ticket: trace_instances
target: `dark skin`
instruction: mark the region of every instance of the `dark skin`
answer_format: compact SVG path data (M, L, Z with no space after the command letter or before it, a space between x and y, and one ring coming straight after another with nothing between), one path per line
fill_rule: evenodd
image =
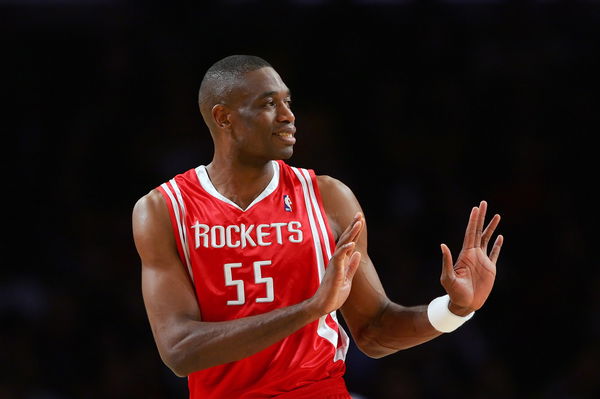
M362 210L352 191L340 181L327 176L317 176L326 214L337 244L320 286L313 296L298 304L251 317L221 322L204 322L201 317L191 281L178 255L166 204L161 194L155 189L140 199L133 209L133 230L135 243L142 262L142 292L152 331L162 359L176 375L185 376L195 371L245 358L279 341L306 325L335 310L340 309L359 348L368 356L379 357L423 343L441 335L427 320L426 306L404 307L389 300L367 252L367 228ZM215 145L214 158L207 168L212 183L221 194L245 208L261 193L272 177L271 159L289 159L295 142L295 118L291 110L289 90L273 68L262 68L245 74L243 79L227 98L216 104L201 104L201 112L211 132ZM483 201L471 210L462 248L455 262L448 247L442 244L442 264L441 283L451 299L449 308L453 313L463 316L482 307L490 293L495 279L497 261L503 241L502 235L498 235L488 255L488 244L501 217L497 214L484 226L487 203Z

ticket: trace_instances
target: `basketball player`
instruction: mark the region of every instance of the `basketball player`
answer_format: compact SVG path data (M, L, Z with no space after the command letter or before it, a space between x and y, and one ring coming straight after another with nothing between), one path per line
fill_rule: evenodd
M138 200L133 211L133 235L142 263L142 290L149 321L162 360L177 376L187 376L191 398L351 398L343 380L348 337L338 322L336 311L340 310L358 347L369 356L379 358L427 341L461 326L484 304L492 288L503 237L498 235L488 255L488 244L501 218L496 214L485 228L486 201L471 209L461 251L455 262L447 245L441 244L442 262L441 282L447 294L424 306L406 307L389 301L368 254L366 222L360 206L352 191L337 179L288 165L296 139L289 89L274 69L262 58L238 55L219 60L206 72L199 91L199 108L215 142L212 163L181 173Z

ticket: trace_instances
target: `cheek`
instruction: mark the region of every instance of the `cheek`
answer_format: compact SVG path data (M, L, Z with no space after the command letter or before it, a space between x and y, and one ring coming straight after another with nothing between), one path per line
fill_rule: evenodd
M239 117L237 119L238 125L242 126L246 129L251 130L261 130L265 128L271 128L274 120L272 113L265 110L256 111L254 110L244 110L239 113Z
M273 123L275 118L274 117L275 113L274 112L269 110L265 110L265 111L255 114L253 122L257 124L255 125L262 126L272 126Z
M269 146L271 141L275 123L274 112L270 112L266 109L255 110L253 109L242 109L236 114L232 120L233 128L233 137L236 142L243 147L253 148Z
M252 137L256 140L270 140L273 130L273 121L266 112L258 115L254 118L248 122L248 130L249 137Z

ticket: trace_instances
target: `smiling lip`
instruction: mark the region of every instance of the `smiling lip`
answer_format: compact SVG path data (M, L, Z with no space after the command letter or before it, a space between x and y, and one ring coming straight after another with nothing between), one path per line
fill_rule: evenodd
M283 141L289 144L293 144L297 141L296 140L294 136L295 132L295 128L291 128L289 129L281 130L277 132L273 133L273 135L278 137L279 138Z

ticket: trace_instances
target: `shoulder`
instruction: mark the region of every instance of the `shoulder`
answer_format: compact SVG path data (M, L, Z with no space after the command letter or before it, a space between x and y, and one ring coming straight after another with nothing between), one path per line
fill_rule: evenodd
M137 200L133 208L132 214L134 231L137 227L142 228L152 224L160 220L168 220L168 209L163 195L157 187Z
M317 182L322 196L334 197L335 196L354 196L353 192L348 186L338 179L335 178L328 175L316 175Z
M135 214L137 213L150 211L154 209L160 208L164 203L163 195L157 187L149 192L145 195L139 198L136 202L133 209L133 213Z
M360 205L354 193L348 186L338 179L327 175L317 175L316 177L323 204L324 210L327 215L331 229L337 239L341 233L352 221L357 212L362 212Z
M132 217L132 227L134 240L139 253L147 259L153 259L160 256L160 251L169 251L173 248L175 248L174 241L169 213L165 199L159 189L153 189L152 191L138 199L133 208Z

